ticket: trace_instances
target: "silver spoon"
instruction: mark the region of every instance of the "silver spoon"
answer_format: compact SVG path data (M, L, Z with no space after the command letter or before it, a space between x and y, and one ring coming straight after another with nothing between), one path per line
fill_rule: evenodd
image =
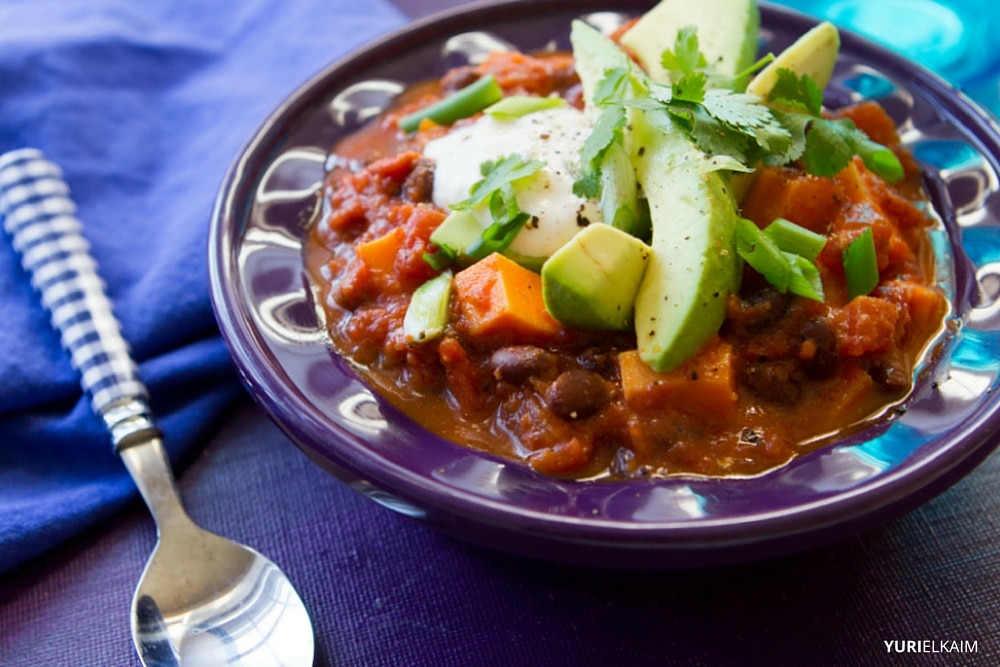
M139 377L97 271L60 169L35 149L24 149L0 155L0 216L57 329L97 413L105 422L113 443L149 507L157 526L158 539L132 601L132 636L144 666L307 666L313 664L314 638L307 610L291 583L275 564L254 550L201 529L184 512L160 435L147 403L147 390Z

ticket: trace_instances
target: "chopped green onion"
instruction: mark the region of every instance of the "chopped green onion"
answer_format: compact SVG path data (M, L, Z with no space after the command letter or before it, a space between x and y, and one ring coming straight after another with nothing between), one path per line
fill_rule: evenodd
M873 234L870 227L866 229L842 251L842 260L850 299L869 294L879 283L879 272Z
M895 183L901 181L905 175L903 167L896 154L890 149L871 140L857 142L856 152L862 159L868 169L890 183Z
M824 297L823 287L819 270L810 258L792 252L784 251L770 235L760 230L755 223L747 219L740 219L736 229L736 246L738 254L755 270L759 273L772 285L781 292L788 292L821 302Z
M424 343L439 337L447 324L449 311L449 303L452 281L452 275L446 272L422 284L414 292L403 319L403 331L407 343Z
M824 292L820 273L814 262L804 256L786 252L786 256L789 260L791 268L788 290L793 293L820 302L824 301Z
M407 133L414 132L425 118L442 125L448 125L460 119L468 117L500 100L503 95L501 88L492 74L487 74L471 84L442 99L437 102L404 117L399 123L400 128Z
M774 241L783 251L799 255L809 260L814 260L822 250L826 242L826 237L803 227L783 218L777 218L764 229L764 233Z
M500 119L515 119L536 112L567 105L566 101L559 97L515 96L508 96L484 109L484 113Z
M445 246L439 246L430 252L423 252L422 259L432 268L437 271L442 271L454 264L457 259L457 253L449 247Z
M761 231L754 222L742 217L738 222L736 230L736 245L738 254L755 270L763 276L766 280L780 291L787 291L791 278L791 267L788 259L775 242Z

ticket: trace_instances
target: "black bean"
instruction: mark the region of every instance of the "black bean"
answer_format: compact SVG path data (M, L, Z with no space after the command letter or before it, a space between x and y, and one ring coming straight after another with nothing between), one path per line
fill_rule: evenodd
M785 314L791 301L789 294L780 292L773 288L767 287L741 297L737 301L728 303L727 316L730 325L738 332L743 334L754 333L776 322Z
M608 403L610 395L606 381L597 373L585 370L576 369L562 372L547 390L545 397L546 402L554 414L565 419L580 419L588 417L596 413Z
M492 353L490 360L490 364L493 369L493 374L496 379L518 384L522 383L532 377L543 379L554 377L558 370L558 359L554 354L536 346L528 345L517 345L500 348Z
M792 359L781 359L779 360L761 360L748 363L744 366L740 375L741 381L760 398L769 402L783 404L791 404L798 400L801 394L802 372L796 360Z
M869 374L878 385L887 391L894 393L902 392L909 388L911 381L910 377L911 373L901 353L887 353L873 360L868 370Z
M427 203L432 200L434 181L434 162L428 159L421 158L416 161L413 169L404 181L403 190L404 197L409 201L415 203Z
M801 331L802 341L800 345L800 357L803 369L809 377L816 379L827 379L832 377L837 373L838 361L838 350L836 334L831 324L826 318L817 317L806 322Z

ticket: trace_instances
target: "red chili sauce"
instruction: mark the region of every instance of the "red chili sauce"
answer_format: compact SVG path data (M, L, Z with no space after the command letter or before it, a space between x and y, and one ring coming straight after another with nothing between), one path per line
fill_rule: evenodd
M481 65L453 70L440 81L413 87L392 109L336 146L333 152L356 167L335 169L328 175L323 215L310 229L304 256L336 353L346 357L379 392L418 423L449 440L526 463L542 473L576 478L690 474L714 476L753 475L773 468L899 403L909 393L915 367L942 326L948 303L934 283L933 259L926 231L931 224L915 161L901 149L893 122L877 104L868 102L836 112L900 155L907 174L903 182L889 185L856 161L831 180L809 176L796 167L763 169L744 201L742 213L762 227L782 216L829 238L816 262L824 282L825 304L777 292L750 268L746 268L740 293L729 296L726 322L700 353L673 371L657 374L637 359L634 334L575 331L560 327L549 335L525 338L512 329L479 331L452 298L450 322L444 334L432 342L407 344L401 324L413 290L437 274L422 256L433 249L428 237L447 215L430 202L434 166L420 157L423 144L449 129L426 125L409 137L397 129L400 117L492 71L506 94L561 95L579 107L580 90L569 55L494 54ZM841 255L843 248L867 228L873 229L881 281L872 293L848 301Z

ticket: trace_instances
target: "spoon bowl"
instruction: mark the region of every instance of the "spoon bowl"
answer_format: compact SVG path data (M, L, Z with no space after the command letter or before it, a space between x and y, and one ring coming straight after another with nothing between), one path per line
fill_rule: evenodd
M122 459L142 492L158 524L158 540L133 597L131 628L135 646L145 667L243 665L312 665L314 637L306 608L289 580L274 563L253 549L200 528L183 511L176 493L160 439L121 450Z
M142 663L147 667L306 667L313 663L314 638L307 610L290 582L275 564L254 550L198 528L184 511L160 434L147 402L148 395L113 313L60 169L35 149L23 149L0 155L0 215L17 251L57 329L96 414L105 422L114 445L150 510L157 525L158 540L135 593L132 606L132 635Z

